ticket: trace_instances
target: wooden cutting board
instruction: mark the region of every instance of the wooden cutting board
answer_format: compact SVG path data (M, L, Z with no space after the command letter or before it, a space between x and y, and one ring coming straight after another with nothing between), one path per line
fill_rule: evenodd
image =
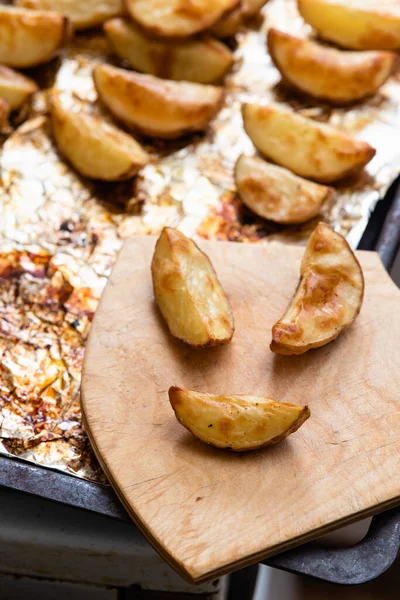
M400 503L400 292L386 273L376 253L358 252L366 280L365 299L358 320L334 342L298 357L275 356L269 349L272 325L283 313L297 285L303 249L270 243L256 245L206 241L201 245L212 260L233 307L236 325L233 341L226 346L195 351L171 337L154 303L150 270L155 238L137 236L126 241L103 295L93 323L85 357L82 390L82 406L88 434L104 470L131 517L163 557L186 578L198 583L300 544L342 526ZM271 396L277 400L310 405L311 417L302 428L279 446L255 452L237 454L215 449L197 440L176 421L166 393L171 384L215 394L235 393Z

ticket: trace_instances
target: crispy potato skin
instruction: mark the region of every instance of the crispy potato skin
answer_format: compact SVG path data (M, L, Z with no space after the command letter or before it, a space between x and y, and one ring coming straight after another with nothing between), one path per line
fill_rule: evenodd
M67 38L70 32L68 19L64 16L54 12L32 11L20 8L14 8L2 6L0 10L0 63L9 66L18 68L31 67L49 61Z
M172 39L186 38L209 28L238 6L241 0L198 0L195 4L186 0L125 0L126 7L131 17L148 35L159 38Z
M175 43L171 42L167 43L149 38L135 25L122 18L115 18L104 24L104 30L111 45L117 54L130 62L134 69L162 78L174 80L183 80L207 84L220 81L233 64L232 52L221 42L211 38Z
M228 449L238 452L254 450L279 443L290 434L295 432L310 416L310 408L292 404L277 402L271 399L252 396L240 395L219 396L191 391L172 386L169 390L169 399L178 421L194 435L204 442L217 448Z
M51 101L51 112L53 132L58 147L61 152L79 173L87 177L108 181L119 181L131 178L148 162L149 158L147 154L138 143L130 136L108 123L103 119L70 109L65 108L57 95L53 94Z
M299 355L311 349L323 346L336 338L343 330L351 325L359 313L362 305L364 290L364 279L361 267L356 257L345 239L325 223L320 223L309 238L301 266L301 279L297 290L286 313L272 328L272 341L270 347L274 353L286 355Z
M17 72L2 65L0 65L0 97L4 99L8 104L11 111L18 109L24 102L28 100L31 95L36 92L38 88L35 82L31 79Z
M400 12L398 3L390 3L379 0L366 3L362 0L303 0L298 0L298 6L300 13L306 22L316 29L320 36L324 39L335 43L345 48L360 50L395 50L400 49Z
M224 97L223 88L193 83L168 81L151 76L116 68L102 63L94 69L94 80L97 91L101 100L114 115L131 128L143 134L168 139L177 138L188 133L205 130L222 105Z
M323 46L312 41L297 37L275 29L270 29L268 33L268 48L272 59L287 84L299 91L337 105L342 105L358 101L374 94L390 76L396 60L396 54L388 52L378 51L356 52L339 50Z
M241 4L232 11L221 19L212 27L211 32L218 37L223 39L231 37L235 35L240 29L242 25L244 18L244 14L243 9Z
M68 17L74 29L80 30L100 25L108 19L121 14L123 10L122 0L27 0L17 0L16 5L20 7L36 10L54 11L62 14Z
M295 224L302 223L316 216L319 212L324 202L334 193L333 189L319 184L314 183L294 175L288 170L269 163L257 157L250 157L242 154L237 161L235 168L235 181L240 198L246 206L260 217L282 224Z
M368 143L357 140L342 132L332 127L288 110L277 105L244 104L242 109L244 125L246 132L258 150L267 158L301 176L322 183L331 183L359 171L372 159L376 152Z
M9 114L9 106L6 100L0 97L0 127L1 127L8 122L7 121Z
M234 332L234 320L228 300L209 259L194 242L175 229L164 228L156 244L151 267L152 277L155 297L160 310L172 334L192 347L197 348L225 344L231 340Z

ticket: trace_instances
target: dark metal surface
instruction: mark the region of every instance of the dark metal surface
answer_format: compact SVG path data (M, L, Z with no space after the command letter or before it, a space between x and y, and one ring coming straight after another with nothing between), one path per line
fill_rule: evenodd
M350 548L328 549L311 544L307 544L269 559L265 564L295 573L308 575L330 582L347 585L360 584L378 577L391 566L400 549L400 509L393 509L375 517L367 535L361 542ZM97 484L18 459L0 455L0 485L118 519L130 520L111 487ZM400 186L398 180L390 189L385 199L377 205L360 243L360 248L369 250L374 249L378 252L387 270L391 268L400 245Z

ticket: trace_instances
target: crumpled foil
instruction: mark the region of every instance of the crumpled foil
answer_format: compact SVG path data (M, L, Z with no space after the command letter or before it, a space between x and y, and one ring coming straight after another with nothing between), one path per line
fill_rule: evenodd
M53 143L47 113L47 89L53 86L84 110L110 118L98 103L91 76L92 67L98 60L118 63L101 34L80 35L49 65L33 70L43 90L36 94L29 112L18 116L2 136L0 207L0 452L16 456L98 482L105 482L82 426L79 402L80 379L85 343L96 307L123 239L134 233L156 234L165 225L177 226L188 235L202 238L262 243L264 238L303 243L318 219L301 226L289 227L277 226L254 217L237 199L233 178L233 166L240 153L252 154L255 150L243 130L240 109L242 100L279 101L313 118L331 123L367 141L377 149L377 153L362 175L339 186L335 198L323 208L323 218L346 236L352 246L356 247L374 206L400 171L400 82L395 74L372 99L351 108L339 109L298 97L284 88L266 50L265 35L267 28L273 25L288 31L310 34L297 12L294 0L270 0L263 11L264 19L253 20L237 37L234 69L225 82L227 93L225 105L205 135L198 135L175 142L143 140L153 159L133 181L114 184L96 183L83 179L60 158Z

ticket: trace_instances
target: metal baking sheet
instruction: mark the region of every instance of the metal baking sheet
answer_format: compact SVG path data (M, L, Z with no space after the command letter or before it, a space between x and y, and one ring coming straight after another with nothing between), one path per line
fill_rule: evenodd
M400 133L400 83L396 73L372 99L354 107L333 110L329 106L297 97L283 87L266 51L265 38L267 27L276 25L285 30L310 34L298 14L293 0L270 0L263 12L264 18L252 21L238 34L233 72L226 78L226 103L206 133L170 143L143 140L153 159L135 180L118 184L93 183L78 176L59 156L52 140L47 111L47 89L54 86L84 110L109 117L98 103L91 76L93 65L100 61L118 63L101 34L80 35L47 67L33 70L43 89L35 97L29 114L19 115L2 137L0 207L0 452L97 482L105 481L82 428L79 401L80 376L85 343L96 307L118 251L125 237L137 233L157 233L165 225L177 226L189 236L260 244L265 239L303 243L315 223L286 228L268 223L251 215L237 199L233 178L233 165L241 151L252 155L254 148L242 129L240 104L248 100L281 102L313 118L331 123L372 144L378 152L361 176L338 185L335 200L324 207L322 217L346 236L353 247L357 246L374 206L400 171L400 152L396 143Z

